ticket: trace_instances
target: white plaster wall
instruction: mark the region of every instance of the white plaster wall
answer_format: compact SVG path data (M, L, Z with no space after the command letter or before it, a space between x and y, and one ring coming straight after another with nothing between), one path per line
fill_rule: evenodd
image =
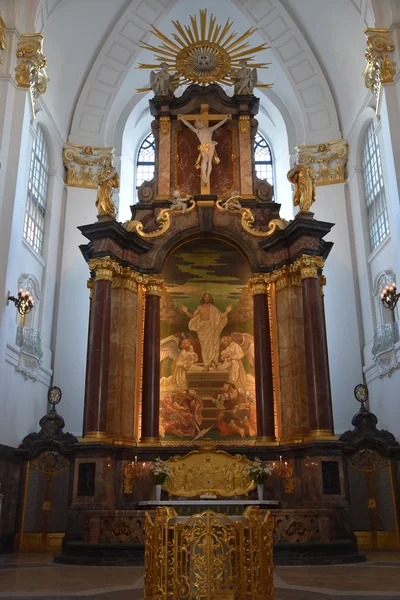
M335 433L339 434L350 428L352 417L356 411L356 407L353 401L353 392L355 385L363 381L358 323L356 307L354 300L356 294L351 252L350 238L344 184L317 187L316 201L313 207L315 218L321 221L325 221L336 224L324 239L335 243L323 269L327 279L327 284L325 288L325 310L334 421Z
M66 429L78 436L82 435L84 397L89 307L89 291L86 286L89 273L87 265L79 249L79 245L87 243L87 240L76 227L95 222L97 213L95 206L96 194L95 190L67 187L62 257L60 275L60 285L56 323L56 336L54 370L53 383L62 389L63 398L60 410L66 422Z

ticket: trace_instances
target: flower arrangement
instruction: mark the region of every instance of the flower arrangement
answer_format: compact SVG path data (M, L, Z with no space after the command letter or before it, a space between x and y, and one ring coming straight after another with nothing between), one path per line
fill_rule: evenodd
M171 472L169 464L165 461L162 461L160 457L157 457L154 462L150 463L150 469L153 473L155 478L155 483L161 485L164 483Z
M264 483L265 476L272 474L273 469L271 465L267 464L264 465L259 458L255 458L254 461L250 462L245 466L244 470L246 474L250 476L250 477L255 483L259 485Z

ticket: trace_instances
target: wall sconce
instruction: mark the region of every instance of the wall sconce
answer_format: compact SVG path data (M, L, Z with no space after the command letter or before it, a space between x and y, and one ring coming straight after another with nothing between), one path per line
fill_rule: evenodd
M25 315L29 313L33 309L34 300L30 293L21 288L18 292L18 297L11 296L8 291L7 306L11 300L17 309L21 317L21 325L23 325Z
M135 456L135 460L126 464L124 468L124 494L132 494L132 486L133 480L140 476L144 472L146 467L146 462L137 462L137 456Z
M294 494L293 471L293 466L286 461L282 462L282 457L281 455L279 463L272 462L272 469L276 472L283 481L284 485L284 489L285 493L290 494Z
M394 283L387 285L382 289L381 294L381 300L385 308L392 310L394 310L397 304L400 295L397 291L396 285Z

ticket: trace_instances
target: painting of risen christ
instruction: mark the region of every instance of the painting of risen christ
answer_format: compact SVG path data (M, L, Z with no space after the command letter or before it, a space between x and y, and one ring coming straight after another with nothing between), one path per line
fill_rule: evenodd
M181 247L169 257L163 272L166 288L161 297L161 322L160 437L165 440L191 439L198 440L206 436L227 442L234 439L253 438L257 435L254 369L253 304L247 282L250 272L247 262L238 251L218 240L212 240L206 243L190 242Z

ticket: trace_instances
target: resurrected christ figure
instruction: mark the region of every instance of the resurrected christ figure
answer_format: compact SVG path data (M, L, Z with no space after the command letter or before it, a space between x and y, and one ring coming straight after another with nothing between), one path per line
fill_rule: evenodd
M211 369L217 369L219 362L220 340L220 335L227 322L227 315L232 309L231 305L227 306L225 312L221 312L214 304L212 294L206 293L201 297L200 304L193 313L190 313L184 304L180 307L190 319L188 326L191 331L196 331L200 342L201 350L204 366L204 371L208 371Z
M226 115L225 118L213 126L206 127L202 120L196 120L193 125L181 115L178 115L178 119L182 121L186 126L196 134L201 144L197 148L199 151L199 155L196 162L196 168L201 168L201 177L203 185L208 186L212 169L212 163L219 164L220 161L216 153L215 148L217 142L212 140L212 136L213 132L224 124L232 115Z

